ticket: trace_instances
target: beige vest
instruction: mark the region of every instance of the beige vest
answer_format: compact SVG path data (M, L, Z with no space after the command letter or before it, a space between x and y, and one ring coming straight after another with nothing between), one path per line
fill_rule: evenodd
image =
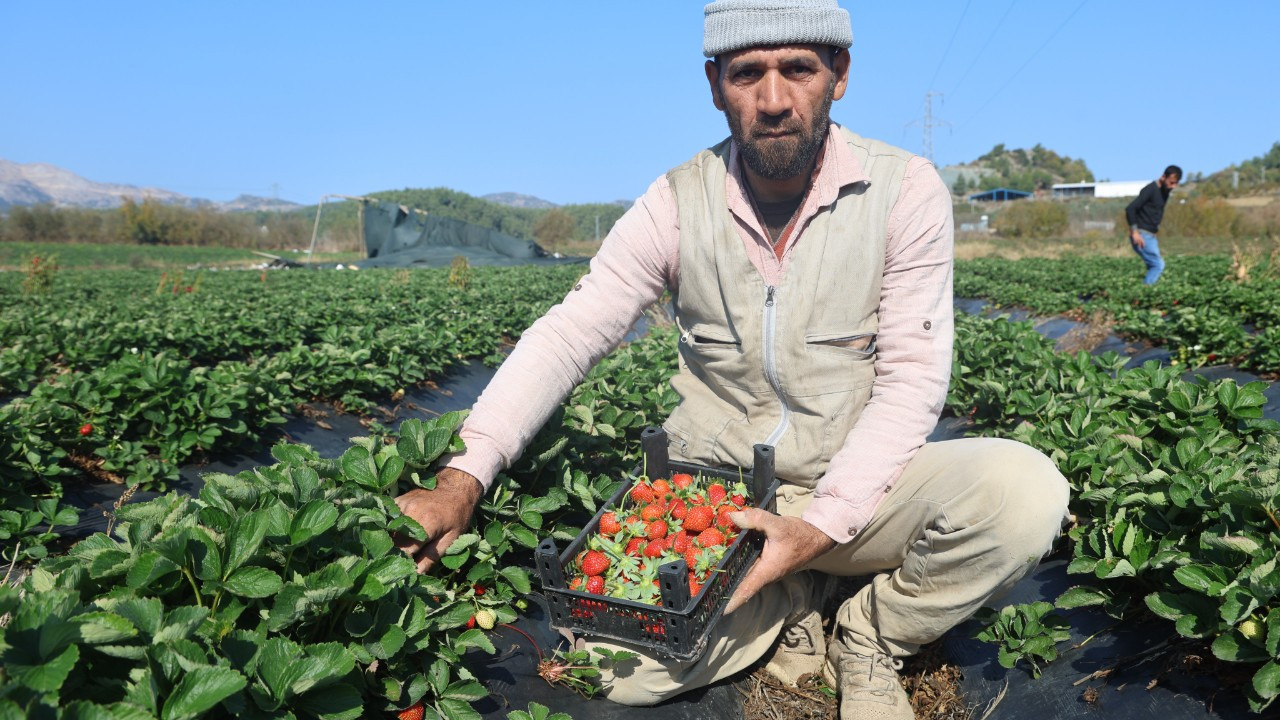
M674 304L680 332L680 368L671 385L683 398L666 423L672 457L702 464L751 467L756 442L774 445L778 477L813 488L844 441L869 398L875 375L875 339L888 221L910 153L839 129L870 181L842 187L835 204L821 208L793 242L787 273L778 286L769 288L749 258L725 199L729 140L705 151L668 173L680 213L679 282Z

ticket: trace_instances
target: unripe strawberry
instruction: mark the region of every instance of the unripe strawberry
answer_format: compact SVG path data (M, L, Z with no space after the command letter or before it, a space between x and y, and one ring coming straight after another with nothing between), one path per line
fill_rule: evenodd
M476 625L485 630L492 630L496 621L496 614L490 610L485 609L476 613L475 618Z
M1250 617L1242 622L1239 626L1239 630L1244 637L1252 641L1259 641L1265 638L1266 628L1264 624L1256 618Z

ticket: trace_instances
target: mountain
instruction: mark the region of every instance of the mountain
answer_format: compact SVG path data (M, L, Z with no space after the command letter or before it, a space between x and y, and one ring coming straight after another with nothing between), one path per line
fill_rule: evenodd
M219 205L222 210L232 212L246 212L261 211L286 212L303 208L300 204L276 198L269 198L243 194L232 200Z
M492 193L481 197L481 199L494 203L511 207L535 209L548 209L557 207L556 204L533 196L510 192Z
M122 205L122 196L140 200L147 196L160 202L184 205L206 204L210 201L190 198L181 194L157 188L142 188L132 185L93 182L65 169L45 163L19 164L0 158L0 210L15 205L30 205L44 203L60 206L91 208L113 208Z

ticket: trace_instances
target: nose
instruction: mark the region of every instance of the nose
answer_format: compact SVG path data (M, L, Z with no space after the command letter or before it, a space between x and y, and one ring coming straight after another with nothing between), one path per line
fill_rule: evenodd
M757 97L757 110L762 114L775 117L787 115L791 108L791 103L785 79L777 71L769 71L758 85L759 93Z

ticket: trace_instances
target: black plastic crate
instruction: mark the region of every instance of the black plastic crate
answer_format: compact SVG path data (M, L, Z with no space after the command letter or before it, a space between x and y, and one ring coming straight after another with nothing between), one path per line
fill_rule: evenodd
M534 555L550 611L550 626L579 634L627 642L657 655L683 660L695 660L705 651L708 632L719 619L730 595L761 553L764 535L756 530L741 531L696 597L690 597L686 562L682 559L659 566L660 606L567 589L565 569L579 553L589 536L597 531L601 515L619 506L635 483L619 489L565 550L560 553L553 539L542 540ZM669 459L666 433L660 428L649 427L642 432L642 446L649 478L665 478L679 472L734 481L744 478L746 472L673 461ZM778 484L775 477L773 447L756 444L749 483L756 507L775 513Z

